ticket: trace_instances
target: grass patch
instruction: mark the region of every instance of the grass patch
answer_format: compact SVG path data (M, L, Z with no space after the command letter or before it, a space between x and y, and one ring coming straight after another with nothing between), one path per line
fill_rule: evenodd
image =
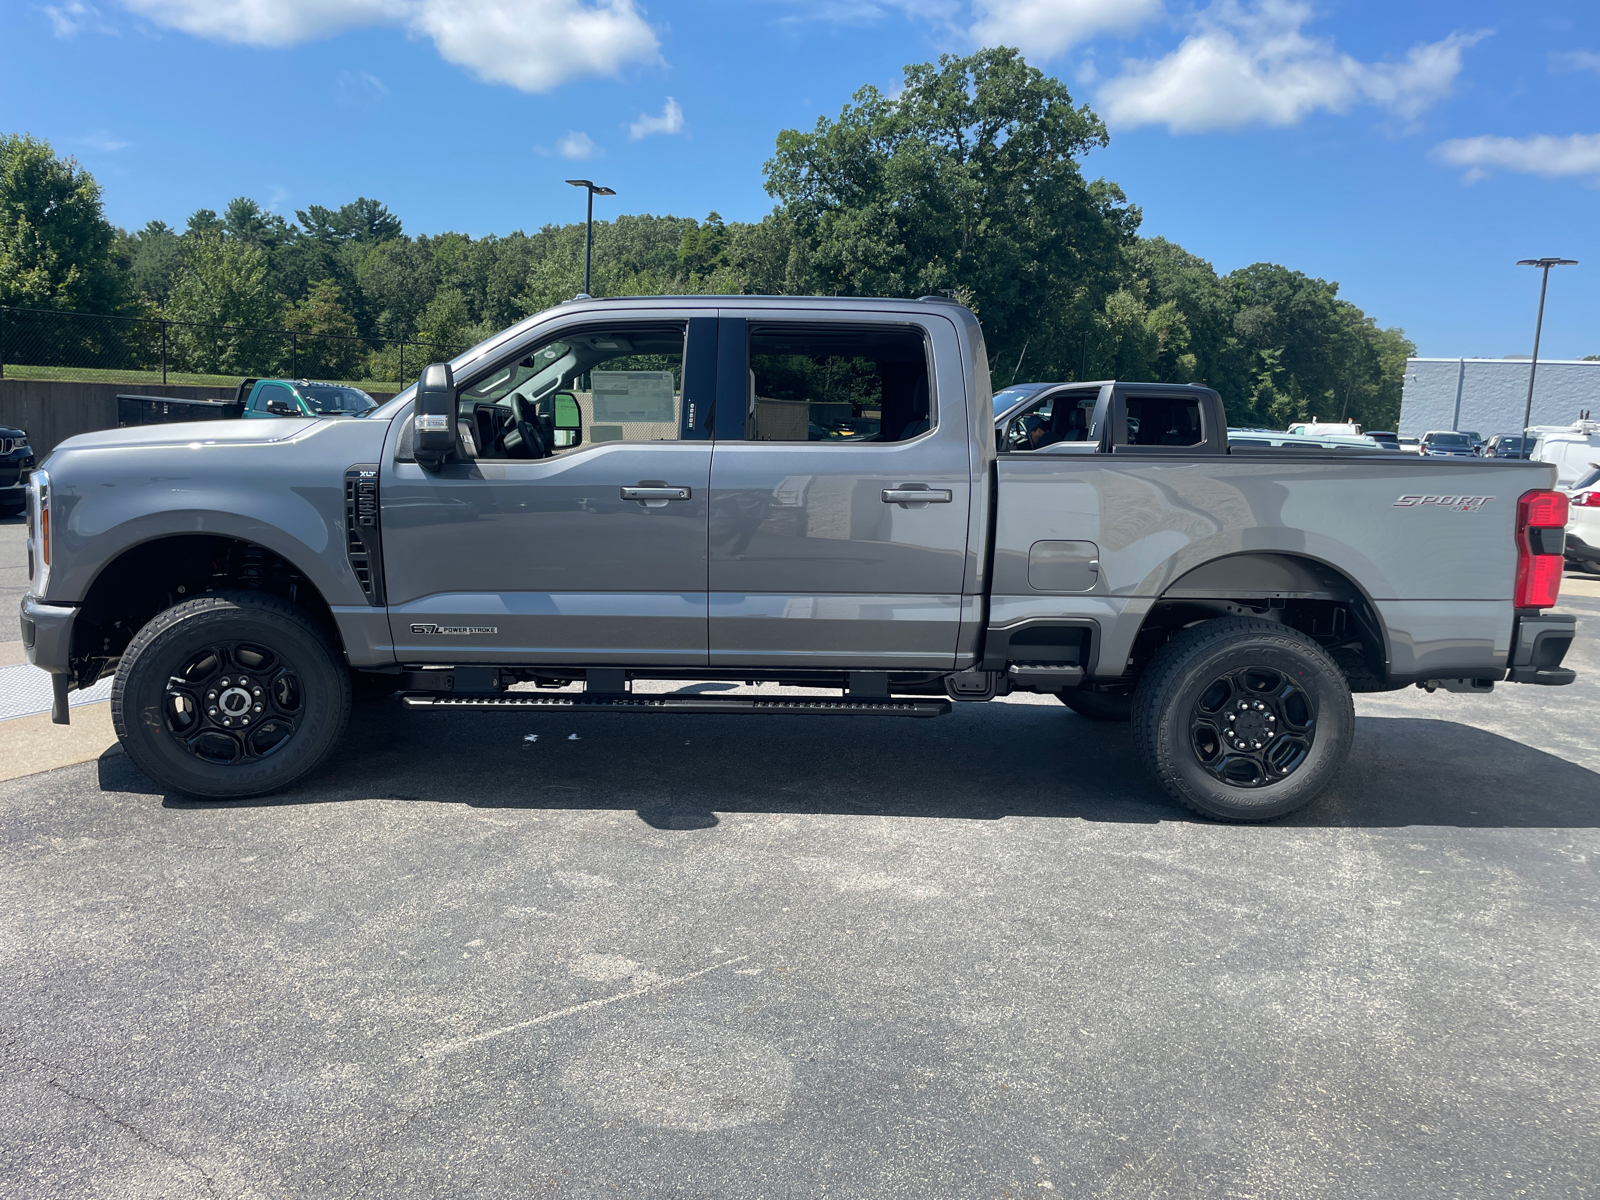
M43 367L4 363L4 379L102 383L162 386L162 374L159 370L70 368L66 367ZM236 390L243 377L235 375L194 374L168 370L165 382L168 386L216 387ZM405 385L393 381L363 380L326 380L321 382L345 383L373 392L398 393Z

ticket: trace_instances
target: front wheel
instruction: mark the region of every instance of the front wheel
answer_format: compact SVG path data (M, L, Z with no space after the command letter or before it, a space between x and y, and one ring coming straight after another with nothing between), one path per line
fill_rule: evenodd
M1349 685L1342 672L1315 642L1292 628L1262 619L1211 620L1177 634L1155 657L1140 680L1134 696L1133 721L1142 761L1165 790L1182 804L1206 816L1233 821L1261 821L1281 816L1310 802L1329 785L1349 754L1354 730L1354 710Z
M121 660L112 690L111 709L115 731L131 761L157 784L170 790L208 799L243 798L283 789L319 767L342 735L352 706L350 677L329 635L299 608L274 596L249 591L205 595L159 613L137 633Z

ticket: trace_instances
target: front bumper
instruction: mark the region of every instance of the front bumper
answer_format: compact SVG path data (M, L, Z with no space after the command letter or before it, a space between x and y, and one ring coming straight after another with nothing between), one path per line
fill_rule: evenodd
M48 672L64 675L69 673L73 623L78 611L76 607L48 604L31 595L25 595L21 605L21 638L30 663Z
M1576 679L1576 672L1561 665L1575 636L1576 617L1563 614L1519 617L1508 665L1508 681L1552 686L1569 684Z

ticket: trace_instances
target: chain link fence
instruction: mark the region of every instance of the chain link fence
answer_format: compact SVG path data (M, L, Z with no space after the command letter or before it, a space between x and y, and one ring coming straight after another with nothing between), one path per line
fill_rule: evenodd
M0 306L0 378L89 381L93 382L230 385L242 377L313 378L395 393L415 381L426 364L451 358L467 346L317 333L280 328L203 324L157 318L115 316Z

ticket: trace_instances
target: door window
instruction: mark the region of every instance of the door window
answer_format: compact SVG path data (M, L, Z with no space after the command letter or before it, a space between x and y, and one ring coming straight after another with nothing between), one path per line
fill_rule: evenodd
M1030 405L1007 422L1002 444L1004 449L1014 452L1025 452L1062 442L1086 442L1099 437L1098 431L1094 429L1094 412L1098 397L1098 389L1086 391L1055 393Z
M256 391L251 403L252 411L272 415L282 415L278 413L269 413L269 402L276 402L281 406L286 405L290 413L300 413L300 406L294 392L283 384L269 383L260 386Z
M1156 446L1183 447L1200 445L1204 441L1198 397L1189 396L1151 396L1129 395L1126 400L1127 444L1131 446Z
M685 327L681 322L644 325L625 324L564 331L560 339L546 342L511 362L502 362L459 390L459 425L465 450L476 458L547 458L569 453L589 443L674 441L684 437L683 374Z
M905 441L930 431L938 420L931 391L926 344L920 328L793 325L756 325L750 329L745 429L746 441L853 443Z

